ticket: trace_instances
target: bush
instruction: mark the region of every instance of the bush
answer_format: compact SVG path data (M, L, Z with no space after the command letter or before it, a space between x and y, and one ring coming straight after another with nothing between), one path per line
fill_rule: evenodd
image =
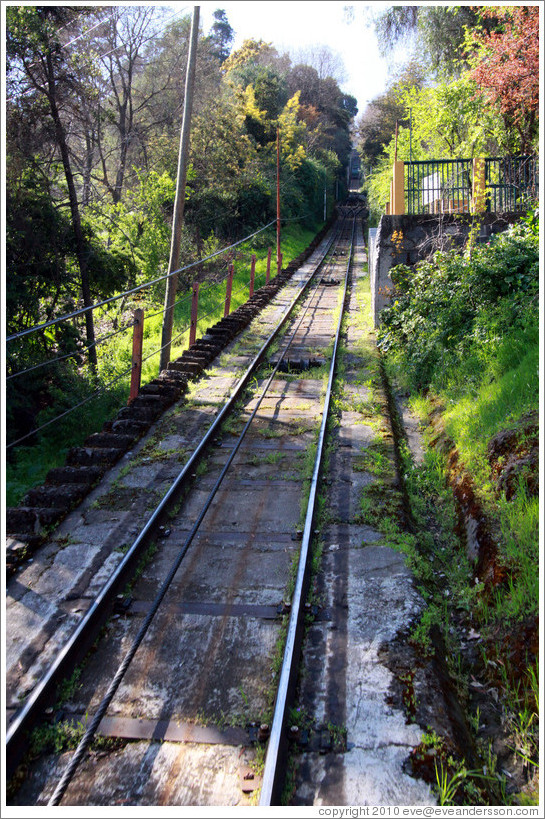
M431 388L456 392L459 387L465 389L468 382L480 382L485 371L492 377L502 375L527 348L538 340L538 275L539 253L537 229L533 220L527 219L463 255L455 251L437 253L433 262L421 261L412 271L402 264L392 269L391 276L396 290L393 304L382 311L378 344L405 373L406 385L413 390L422 391Z

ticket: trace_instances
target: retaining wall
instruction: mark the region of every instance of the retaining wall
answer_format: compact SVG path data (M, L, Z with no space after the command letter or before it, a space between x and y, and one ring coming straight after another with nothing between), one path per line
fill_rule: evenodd
M521 219L525 215L520 213L506 213L500 214L486 213L478 216L467 214L383 215L376 231L369 239L369 265L372 301L372 314L375 328L380 325L380 311L389 304L394 288L389 272L391 268L398 264L415 265L418 261L430 257L435 251L456 248L463 249L468 239L471 228L475 229L475 242L487 242L491 235L504 231L512 224Z

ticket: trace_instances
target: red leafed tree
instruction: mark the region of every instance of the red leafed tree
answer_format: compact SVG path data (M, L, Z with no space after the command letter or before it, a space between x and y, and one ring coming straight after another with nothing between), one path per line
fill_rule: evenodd
M516 148L523 153L531 153L535 148L538 136L539 76L539 6L481 7L482 27L472 30L467 43L472 56L472 77L478 83L487 99L498 106L508 132L513 136L511 148ZM489 24L493 21L492 31Z

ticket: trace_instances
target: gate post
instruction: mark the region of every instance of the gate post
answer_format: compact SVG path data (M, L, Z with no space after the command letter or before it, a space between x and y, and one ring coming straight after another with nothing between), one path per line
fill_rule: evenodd
M405 213L404 171L404 162L396 160L393 165L392 195L391 198L391 213L397 215L401 215Z
M486 203L485 157L475 157L473 160L472 198L472 213L481 213L485 211Z
M134 311L133 336L132 353L132 362L130 390L128 405L138 396L139 392L141 377L144 315L144 310L137 307Z
M267 259L266 276L266 284L268 284L270 279L270 272L271 262L272 248L270 247L269 246Z

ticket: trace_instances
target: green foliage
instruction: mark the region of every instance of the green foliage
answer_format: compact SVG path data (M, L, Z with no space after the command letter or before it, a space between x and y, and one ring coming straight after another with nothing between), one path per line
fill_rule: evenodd
M370 181L368 192L373 219L379 219L389 198L392 160L397 149L397 158L406 161L523 154L536 152L538 125L538 77L539 45L537 8L423 7L398 7L388 9L377 18L376 27L380 42L388 49L405 36L412 38L412 64L418 65L421 73L418 81L395 82L387 92L371 102L359 123L360 154L376 167ZM395 138L396 121L400 126ZM426 54L425 63L418 54Z
M405 381L417 391L431 386L454 394L459 387L466 391L468 382L473 384L499 377L513 366L523 350L533 349L532 342L537 342L538 325L537 304L539 254L537 237L524 222L493 238L489 243L475 247L470 257L454 251L436 254L434 262L420 262L413 271L403 265L394 268L391 274L396 290L393 302L381 315L383 323L379 333L379 346L405 365Z
M175 192L175 182L166 170L160 174L156 171L142 172L135 169L136 183L127 194L124 200L116 203L103 202L98 205L92 204L87 211L86 220L90 228L99 235L103 243L108 245L111 255L118 258L125 271L126 281L133 285L154 279L167 268L169 255L171 228L169 220L172 212Z
M74 258L75 251L71 226L64 212L55 206L47 181L31 166L23 170L18 180L12 180L6 192L6 314L8 335L44 320L44 316L48 318L57 305L62 309L71 306L74 283L68 262Z
M529 768L537 765L537 667L530 642L523 636L538 617L539 585L539 500L522 474L508 497L491 471L488 448L491 438L503 430L520 428L519 443L524 446L529 413L538 414L538 214L531 214L526 220L494 238L488 245L479 245L464 254L437 254L433 263L421 263L413 274L402 266L394 272L398 298L384 314L386 320L380 334L388 371L412 393L413 410L433 421L428 430L424 464L417 467L405 459L403 470L414 521L419 530L416 542L396 540L406 554L427 606L411 635L412 642L427 654L433 649L432 629L440 628L449 656L460 659L450 670L461 686L465 685L464 669L457 651L454 627L463 612L480 642L484 665L500 695L512 748ZM468 558L455 533L455 501L446 483L447 463L441 442L456 453L457 469L471 478L476 504L488 518L495 547L493 576L475 577L476 564ZM436 770L436 788L441 805L479 798L480 779L503 792L505 783L496 772L492 755L480 774L449 758L439 759Z
M423 87L416 82L400 82L390 90L390 108L399 122L397 143L395 137L395 121L390 117L381 122L381 128L375 133L372 121L369 128L365 122L360 122L361 153L370 151L375 165L368 184L368 194L371 207L377 219L384 211L385 202L389 201L392 167L397 147L397 158L406 162L439 159L502 155L506 150L510 140L504 122L495 109L488 104L476 83L467 72L455 79L445 80ZM383 104L379 98L373 102L381 112ZM384 122L389 122L389 131L385 131ZM378 138L382 140L382 145L377 145Z
M410 61L399 77L388 87L386 91L369 102L358 121L358 134L360 141L358 148L364 162L375 166L379 161L385 145L389 144L395 132L396 123L408 129L410 120L410 113L405 106L404 95L422 88L424 81L424 76L422 68L416 61Z
M9 435L8 442L45 423L89 396L96 390L102 391L110 381L130 368L132 341L131 332L125 332L99 347L99 374L96 380L81 367L82 358L57 364L20 379L22 386L15 392L11 386L19 381L8 382L7 424ZM8 453L6 502L10 506L16 505L28 489L43 482L49 469L64 464L68 448L82 444L88 435L96 431L126 403L128 395L128 381L126 377L108 387L106 391L63 418L61 422L53 424ZM265 283L267 252L272 235L266 236L262 241L253 241L249 247L240 246L240 256L236 262L231 307L232 311L247 300L250 274L250 253L257 254L255 288ZM224 281L217 283L211 282L200 288L197 338L223 316L225 293ZM190 301L187 289L180 291L180 302L175 309L172 358L177 357L188 346ZM306 229L298 222L283 230L282 249L284 265L301 253L314 236L314 231ZM161 347L161 312L144 320L144 356ZM158 370L158 355L152 357L143 364L142 383L146 383L156 377ZM159 291L156 302L152 293L147 302L149 312L160 312ZM103 309L99 322L111 323L113 317ZM113 316L125 323L130 314L129 310L120 316L117 312ZM25 360L19 356L16 363L22 366Z
M411 279L406 268L398 268L393 275L400 296L384 313L384 324L379 333L379 343L386 352L390 367L413 393L430 390L447 402L443 416L445 431L456 444L460 459L475 479L482 502L495 509L500 529L500 560L508 570L508 588L501 593L486 617L494 618L494 606L505 616L517 621L535 610L537 592L538 498L528 496L522 482L513 499L497 498L492 482L486 446L491 437L538 407L539 328L538 315L538 234L534 216L499 235L490 244L474 247L470 258L456 253L438 254L434 263L421 263Z
M8 334L71 312L81 306L162 276L168 263L182 108L180 92L188 50L190 19L187 15L165 26L158 37L148 36L156 13L153 7L88 8L14 6L7 9L7 140L6 301ZM283 231L284 265L309 243L308 231L322 221L324 186L330 215L337 181L341 193L351 118L356 112L354 99L342 94L333 78L319 79L315 89L301 106L301 75L270 44L249 41L227 58L233 33L224 11L218 9L210 35L199 42L196 76L198 90L193 113L180 263L184 268L273 220L276 215L276 128L281 130L281 216L303 226ZM7 382L8 442L12 442L105 387L130 367L130 333L119 335L113 343L97 345L98 373L89 373L82 337L89 331L82 317L8 345L6 360L9 375L68 354L72 357ZM52 425L9 454L10 503L15 503L29 486L40 481L50 467L62 461L67 448L80 442L126 400L127 387L122 382L62 421L63 435L58 436ZM231 309L246 301L250 253L257 252L256 288L264 283L266 250L275 240L263 233L253 244L178 276L179 302L175 312L173 356L187 345L188 285L196 276L201 284L201 331L222 315L222 283L229 262L234 260L238 271ZM97 339L129 323L135 303L156 314L162 309L163 284L145 290L140 298L126 298L93 313ZM161 316L157 315L145 321L145 355L159 347ZM143 381L157 375L157 360L154 355L144 364Z
M219 58L220 62L224 62L228 58L230 51L230 47L234 38L234 32L228 21L225 10L221 9L216 9L213 14L214 20L209 36L209 38L213 46L213 54Z

